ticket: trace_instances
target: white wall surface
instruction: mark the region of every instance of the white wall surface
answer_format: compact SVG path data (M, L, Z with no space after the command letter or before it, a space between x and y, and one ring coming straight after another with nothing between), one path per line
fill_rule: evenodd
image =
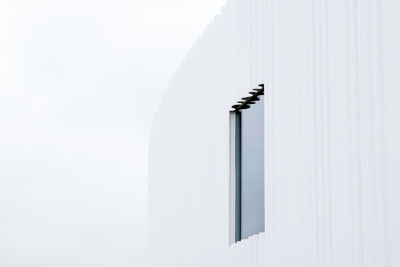
M154 122L150 144L149 193L149 266L272 266L339 267L400 266L400 218L398 209L400 186L400 105L400 2L396 0L250 0L230 0L194 45L170 82ZM229 246L229 111L231 106L258 84L266 83L265 106L265 232Z

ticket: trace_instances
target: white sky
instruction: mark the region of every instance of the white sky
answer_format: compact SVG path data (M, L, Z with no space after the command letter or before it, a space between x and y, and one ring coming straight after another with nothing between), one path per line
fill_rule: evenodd
M223 4L225 0L148 0L144 1L132 0L0 0L0 267L55 266L59 267L102 266L145 266L147 166L147 145L150 125L160 97L170 78L191 45Z

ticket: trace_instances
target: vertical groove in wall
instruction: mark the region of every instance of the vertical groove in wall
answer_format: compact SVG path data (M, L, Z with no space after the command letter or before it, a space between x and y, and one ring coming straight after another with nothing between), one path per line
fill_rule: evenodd
M312 118L313 122L313 127L312 131L314 142L312 145L314 149L313 165L314 163L313 171L315 203L315 234L316 238L315 242L316 246L315 248L316 252L316 257L315 261L317 266L321 266L320 245L320 237L319 210L319 195L318 190L319 186L318 171L318 156L317 149L318 145L317 136L317 102L316 98L317 92L317 79L316 81L317 73L317 57L316 53L317 49L316 36L317 32L316 13L317 13L316 6L318 0L312 0L312 36L312 58L311 56L312 64L312 72L314 73L313 78L311 84L312 88L312 98L313 114Z
M353 104L355 108L354 125L354 133L355 137L354 140L355 146L354 155L355 162L354 166L355 170L355 175L356 201L355 211L356 215L356 223L354 227L357 234L356 252L357 258L357 266L364 267L363 242L363 224L362 215L363 211L362 204L362 191L361 162L361 138L362 138L360 130L360 73L359 66L360 58L360 53L359 49L360 45L359 41L360 37L359 18L359 0L355 0L354 3L353 19L354 21L354 47L355 63L354 65L355 71L354 75L355 81L354 95Z
M386 184L387 177L385 156L386 154L386 117L384 109L386 105L386 95L387 95L384 78L385 68L383 61L383 40L384 36L383 31L383 22L382 18L383 14L382 0L375 0L376 28L375 36L376 46L376 53L377 61L375 65L375 71L377 74L375 91L380 103L377 106L377 124L378 132L377 134L378 138L377 143L379 156L376 158L379 160L377 176L382 178L378 182L378 209L379 239L379 245L380 257L378 264L382 266L390 266L389 256L387 215Z

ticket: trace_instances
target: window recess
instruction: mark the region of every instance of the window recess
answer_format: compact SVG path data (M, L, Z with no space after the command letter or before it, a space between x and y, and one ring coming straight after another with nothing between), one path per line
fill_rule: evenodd
M249 93L250 95L241 99L238 103L232 106L233 110L230 113L230 242L234 243L255 234L265 231L264 190L264 84L259 84L260 88L254 89Z

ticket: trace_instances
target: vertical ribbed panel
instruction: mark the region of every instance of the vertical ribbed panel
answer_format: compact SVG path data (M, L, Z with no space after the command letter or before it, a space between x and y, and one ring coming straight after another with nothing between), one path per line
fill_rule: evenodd
M250 267L268 266L275 267L347 267L400 266L400 218L398 210L400 186L400 51L400 0L230 0L218 16L209 25L194 45L170 82L154 122L150 144L149 187L149 266ZM260 83L265 83L265 232L232 245L229 241L229 108Z

